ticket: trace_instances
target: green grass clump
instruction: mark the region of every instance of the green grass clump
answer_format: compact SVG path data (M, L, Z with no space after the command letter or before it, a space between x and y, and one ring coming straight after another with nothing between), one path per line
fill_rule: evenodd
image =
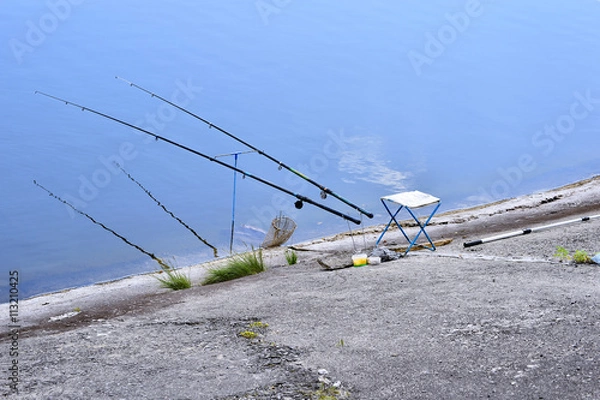
M164 277L155 277L161 283L161 287L170 289L175 290L179 290L188 289L192 287L190 276L186 275L179 271L174 270L172 267L165 264L161 264L161 271L167 275Z
M290 249L287 249L285 253L285 257L288 264L289 265L293 265L297 263L298 259L297 254L294 250Z
M253 251L232 257L224 267L208 269L208 275L201 284L203 285L207 285L231 280L259 273L265 271L265 266L261 249Z
M165 273L165 278L156 276L155 278L159 281L162 287L174 290L181 290L191 288L192 286L191 280L189 276L184 274L180 271L176 271L170 262L166 262L159 258L154 259L160 264L161 270L159 273Z
M578 250L574 253L573 258L573 260L577 263L592 263L592 259L591 258L586 251Z

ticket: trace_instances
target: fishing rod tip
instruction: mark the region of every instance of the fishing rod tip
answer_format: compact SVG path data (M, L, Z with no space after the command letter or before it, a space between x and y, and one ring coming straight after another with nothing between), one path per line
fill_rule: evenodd
M133 86L133 83L121 77L117 76L115 76L115 79L117 79L121 80L126 83L130 85L131 86Z

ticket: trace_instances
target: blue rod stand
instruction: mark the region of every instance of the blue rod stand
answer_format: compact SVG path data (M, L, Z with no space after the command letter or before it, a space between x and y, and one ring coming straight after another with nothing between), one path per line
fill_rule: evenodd
M235 226L235 215L236 197L237 175L237 170L234 169L233 178L233 183L232 206L232 213L230 233L230 240L229 249L231 255L233 251L233 246ZM253 153L257 151L251 150L249 151L242 151L231 153L219 155L215 156L215 158L219 157L228 156L234 156L234 167L237 169L238 159L239 155L242 154Z

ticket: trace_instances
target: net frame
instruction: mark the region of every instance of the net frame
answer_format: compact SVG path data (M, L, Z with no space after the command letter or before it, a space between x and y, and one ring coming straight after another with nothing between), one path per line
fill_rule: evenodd
M287 216L280 215L271 221L271 225L269 230L266 235L261 246L263 248L267 248L276 247L281 245L288 241L293 234L297 226L294 220Z

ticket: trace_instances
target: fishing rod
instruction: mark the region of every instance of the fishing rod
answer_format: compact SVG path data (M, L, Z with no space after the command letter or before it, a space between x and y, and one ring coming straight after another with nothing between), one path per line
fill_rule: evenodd
M600 218L600 214L565 221L554 223L543 226L519 230L498 235L473 241L464 243L463 245L465 248L487 243L503 239L510 238L522 235L526 235L532 233L542 230L570 224L577 222L584 222L589 221L593 219Z
M78 209L67 201L56 195L48 189L40 184L35 180L32 182L37 186L45 191L52 197L63 203L72 209L79 214L89 219L93 223L99 226L110 233L117 237L130 246L136 249L144 254L148 256L159 264L162 270L166 271L170 271L171 267L158 257L139 246L133 243L126 238L104 224L98 221L88 214Z
M373 218L373 213L367 211L334 192L328 188L320 184L307 176L268 154L222 128L214 124L194 113L167 99L140 86L120 77L116 76L115 78L125 82L130 86L138 89L178 109L208 125L209 129L214 128L231 138L255 151L261 155L274 162L279 165L279 169L283 168L293 173L321 190L321 198L324 199L329 195L334 197L363 214L369 218Z
M298 199L295 203L295 207L300 210L303 206L303 203L311 204L328 212L359 225L362 222L358 219L319 203L307 197L289 190L285 188L233 166L186 146L160 135L154 133L132 124L117 118L84 106L80 105L40 91L36 91L35 94L40 94L66 104L79 108L83 111L88 111L139 131L145 134L175 146L201 157L237 172L241 174Z
M217 248L209 243L203 238L197 234L195 230L188 225L182 220L178 217L163 204L148 190L118 163L113 163L133 182L139 187L160 207L168 214L187 229L198 239L207 246L213 250L214 257L217 258L218 256L218 252Z

